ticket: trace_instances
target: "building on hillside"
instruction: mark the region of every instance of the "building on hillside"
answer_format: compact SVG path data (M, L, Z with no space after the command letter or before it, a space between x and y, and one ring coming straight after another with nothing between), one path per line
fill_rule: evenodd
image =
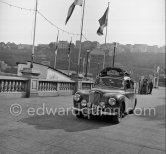
M92 45L91 41L86 41L82 42L82 48L87 49L91 49L91 45Z
M39 78L42 79L51 80L66 81L71 81L71 78L66 74L58 70L42 64L37 63L33 63L33 69L38 72L40 73ZM17 74L18 76L22 76L22 74L23 76L22 71L27 70L30 68L31 62L27 61L29 62L23 63L17 63L18 67Z
M18 49L32 49L32 45L24 44L19 44L18 47Z
M147 52L148 50L148 45L144 44L134 44L133 47L135 52Z
M91 42L92 49L93 48L100 48L100 46L99 42L95 41L93 42Z
M129 51L129 52L133 52L134 50L133 45L131 44L126 44L126 46Z
M48 48L49 46L49 44L38 44L38 47L44 48Z
M157 45L152 45L154 46L148 46L147 51L149 52L158 53L159 49Z
M91 52L91 55L104 55L104 51L103 50L99 48L99 50L97 47L95 50L94 48Z
M81 42L77 40L75 44L75 47L78 48L79 48Z
M63 49L64 49L68 48L69 44L67 41L59 41L58 44L58 48Z

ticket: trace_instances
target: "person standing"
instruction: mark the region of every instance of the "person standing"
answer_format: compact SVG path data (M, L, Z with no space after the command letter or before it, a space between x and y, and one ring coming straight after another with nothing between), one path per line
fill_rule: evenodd
M149 94L152 94L153 84L152 79L149 83L148 87L149 91Z

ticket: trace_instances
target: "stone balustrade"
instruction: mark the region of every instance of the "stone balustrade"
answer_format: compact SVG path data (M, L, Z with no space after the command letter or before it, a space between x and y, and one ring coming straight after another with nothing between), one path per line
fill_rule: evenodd
M17 96L24 97L25 97L26 93L27 84L27 80L26 78L18 77L14 77L10 76L12 77L6 76L0 76L0 96L13 96L13 94Z
M68 81L51 80L41 79L35 78L35 84L30 80L32 79L28 77L8 76L0 76L0 99L3 95L3 97L29 97L33 96L29 94L31 90L33 93L35 87L35 93L37 93L36 97L37 96L50 96L69 95L73 95L76 91L77 87L77 83L76 82L72 80ZM86 90L91 89L93 84L93 82L89 81L81 81L81 89Z
M48 80L39 79L38 90L38 95L41 96L51 96L66 95L72 95L74 92L76 82L75 84L75 82L71 80L72 81L64 81Z
M38 91L57 91L57 82L43 81L39 81Z

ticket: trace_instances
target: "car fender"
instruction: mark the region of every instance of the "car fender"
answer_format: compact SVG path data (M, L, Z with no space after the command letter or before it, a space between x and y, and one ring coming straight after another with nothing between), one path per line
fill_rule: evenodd
M129 103L129 99L124 95L117 95L117 99L119 103L124 103L124 107L125 111L123 112L128 113Z

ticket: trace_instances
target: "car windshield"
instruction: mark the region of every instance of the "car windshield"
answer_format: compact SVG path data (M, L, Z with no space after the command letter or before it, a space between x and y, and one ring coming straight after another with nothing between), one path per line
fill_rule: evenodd
M116 88L120 89L123 88L123 84L121 83L123 83L123 79L122 78L118 78L104 77L99 77L101 78L97 78L95 84L95 86L93 87L99 88L97 87L104 88L108 88L108 89L112 88Z

